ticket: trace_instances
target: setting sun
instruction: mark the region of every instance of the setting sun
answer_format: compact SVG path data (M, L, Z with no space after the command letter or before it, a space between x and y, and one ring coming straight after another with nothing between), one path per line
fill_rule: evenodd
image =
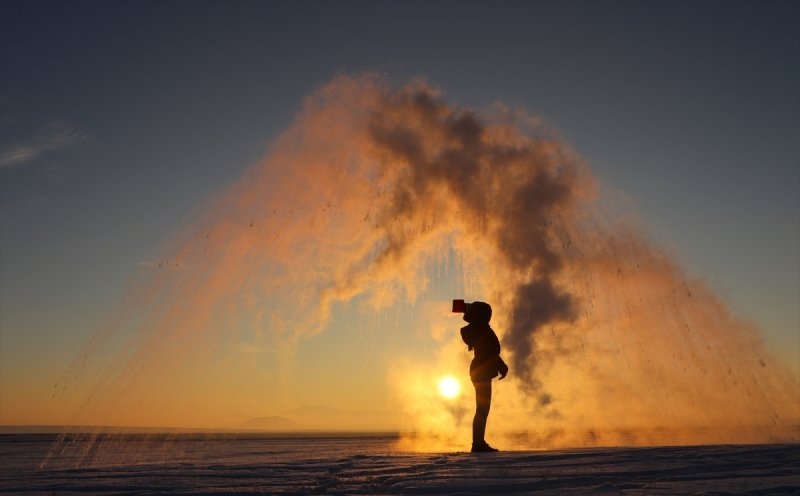
M450 399L457 397L460 393L461 387L459 381L455 378L451 376L444 376L439 382L439 391L441 395L445 398Z

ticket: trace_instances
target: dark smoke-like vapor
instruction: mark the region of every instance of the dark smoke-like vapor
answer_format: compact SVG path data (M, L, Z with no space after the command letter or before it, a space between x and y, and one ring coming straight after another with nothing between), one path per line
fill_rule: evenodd
M458 216L466 220L461 227L471 236L484 238L500 257L498 272L508 270L525 276L524 281L506 289L514 308L502 342L512 354L515 373L530 386L538 385L532 367L535 362L534 336L544 326L554 321L571 321L575 313L571 296L557 287L551 278L563 265L563 255L553 247L558 225L575 206L580 189L576 184L580 179L574 159L565 155L556 143L526 139L502 140L488 132L474 112L450 108L427 87L419 86L410 91L403 91L384 97L371 120L370 131L377 146L386 152L385 160L393 166L405 169L405 174L395 186L393 202L386 216L391 219L399 217L414 218L417 210L428 210L438 189L444 189ZM401 252L416 241L413 237L389 235L392 242L388 249ZM451 229L454 223L445 216L434 229ZM391 232L392 225L381 226Z

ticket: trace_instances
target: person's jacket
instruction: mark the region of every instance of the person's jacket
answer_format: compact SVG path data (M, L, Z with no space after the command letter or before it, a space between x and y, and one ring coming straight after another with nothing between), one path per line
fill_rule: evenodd
M474 350L474 357L470 365L470 377L473 382L478 382L490 380L499 375L504 378L508 371L508 367L500 356L500 343L495 333L488 324L479 324L471 323L461 329L461 337L470 350Z

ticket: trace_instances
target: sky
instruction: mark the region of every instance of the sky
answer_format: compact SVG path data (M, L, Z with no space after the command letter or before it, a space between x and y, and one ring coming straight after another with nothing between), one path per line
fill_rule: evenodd
M800 6L795 2L299 2L217 1L139 2L3 1L0 10L0 424L57 424L69 422L66 405L53 402L53 390L89 338L124 297L130 277L158 263L166 245L270 150L270 144L293 123L307 96L339 75L377 74L398 86L420 77L441 90L446 101L485 112L497 103L525 110L550 125L585 161L608 195L638 215L649 236L677 259L690 275L706 281L737 316L760 327L770 349L800 378L800 127ZM306 404L341 409L391 411L396 406L385 392L386 363L393 361L391 350L434 346L434 341L379 337L370 328L402 325L390 313L350 326L347 336L367 358L329 364L330 355L347 354L337 332L324 332L301 345L279 372L293 387L234 412L221 412L214 425L233 425L252 417L297 413ZM331 383L355 378L365 394L344 400ZM417 304L414 319L424 319L430 308ZM220 385L224 389L249 396L250 388ZM327 371L296 364L323 363ZM179 413L159 420L176 425Z

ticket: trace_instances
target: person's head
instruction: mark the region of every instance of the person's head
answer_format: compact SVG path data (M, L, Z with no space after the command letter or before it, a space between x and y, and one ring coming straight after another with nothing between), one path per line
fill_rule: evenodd
M464 314L463 319L470 324L488 324L492 315L492 310L490 305L484 302L476 301L471 304L468 311Z

